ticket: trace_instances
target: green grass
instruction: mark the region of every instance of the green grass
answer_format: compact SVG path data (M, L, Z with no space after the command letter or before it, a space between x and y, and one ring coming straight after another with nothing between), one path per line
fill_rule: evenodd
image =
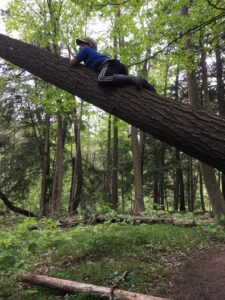
M43 220L37 224L34 219L25 219L24 221L7 231L0 232L0 299L14 299L96 299L85 295L63 295L47 289L23 286L16 281L16 276L21 273L28 272L37 273L72 280L111 287L115 279L122 275L125 271L129 272L127 278L119 284L119 288L128 290L157 295L165 294L169 280L180 264L185 262L190 255L199 249L206 248L213 244L225 241L225 236L223 228L213 225L203 225L192 228L184 228L176 226L160 224L153 225L109 224L90 226L81 226L69 229L61 229L51 220Z

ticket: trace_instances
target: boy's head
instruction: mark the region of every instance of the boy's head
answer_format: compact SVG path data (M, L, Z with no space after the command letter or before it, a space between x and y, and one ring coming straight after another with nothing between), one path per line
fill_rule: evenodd
M88 37L86 37L82 39L76 39L77 46L78 44L81 47L90 47L97 51L97 46L96 42L92 39Z

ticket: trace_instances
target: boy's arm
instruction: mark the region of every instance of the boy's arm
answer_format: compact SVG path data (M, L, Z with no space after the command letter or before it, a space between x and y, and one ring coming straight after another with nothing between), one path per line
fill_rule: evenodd
M70 64L73 65L77 65L82 61L84 60L87 50L87 48L82 48L84 49L81 49L79 53L72 59L71 58Z
M73 65L77 65L81 62L76 58L74 58L70 60L70 64Z

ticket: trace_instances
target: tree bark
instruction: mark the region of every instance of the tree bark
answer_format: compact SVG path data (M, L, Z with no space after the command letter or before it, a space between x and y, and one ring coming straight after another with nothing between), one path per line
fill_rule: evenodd
M186 211L185 204L184 185L183 176L183 172L181 167L181 163L180 154L179 150L175 149L175 161L176 167L175 186L176 188L175 193L174 210L177 211L179 206L180 211Z
M69 64L67 59L56 56L44 50L37 47L0 34L0 57L1 57L39 77L45 81L82 98L96 106L120 118L134 126L144 131L194 157L222 171L225 171L225 120L218 116L183 104L177 103L159 95L153 94L147 90L137 91L135 87L107 88L101 88L97 86L97 73L81 65L73 68Z
M50 114L46 112L45 125L45 130L44 149L43 153L42 172L41 187L40 208L40 214L39 212L40 217L46 216L49 212L50 193L49 189L50 189L49 185L50 165L50 141L49 137L50 133Z
M206 187L213 209L214 214L216 215L221 214L225 214L225 206L224 197L223 193L221 193L219 184L216 178L215 170L211 167L204 163L201 163L201 169L204 180ZM201 55L202 75L203 87L204 95L204 99L206 103L206 108L209 112L210 111L209 100L209 92L208 88L207 71L206 58L206 54L203 49ZM219 103L223 99L219 98L218 98ZM205 177L210 176L209 179ZM209 169L207 168L211 169L213 170L207 170ZM221 94L220 97L222 96ZM223 104L218 104L221 105ZM221 113L222 115L222 110Z
M69 213L73 213L77 211L78 206L81 200L83 181L82 160L81 150L80 137L80 131L82 119L82 104L81 107L81 112L79 121L78 125L78 121L76 109L72 112L72 117L74 129L75 143L75 147L76 149L75 158L71 160L73 164L72 169L72 177L71 184L70 195L69 210L68 208Z
M217 215L221 214L225 214L225 204L222 193L221 193L218 182L217 182L215 174L215 170L210 166L202 162L200 162L201 171L210 201L212 205L214 214ZM197 80L196 77L194 70L191 75L190 73L188 77L192 79L190 82L188 81L189 90L194 90L191 92L195 95L195 100L198 96ZM207 82L204 82L206 79L206 74L204 74L203 78L204 86L204 93L207 100L208 88ZM193 99L193 95L191 94L189 97L191 105L195 105L197 104Z
M201 170L210 201L212 205L214 214L217 215L221 214L225 214L225 203L221 192L220 191L219 185L216 180L215 174L215 170L204 162L200 161ZM191 106L195 107L199 107L200 103L198 94L199 94L196 74L195 70L191 70L193 71L187 73L188 81L187 79L188 89L188 93L189 99ZM207 80L207 70L205 60L205 53L202 52L201 58L202 72L202 76L204 92L204 96L207 104L209 105L208 85ZM193 46L189 38L186 45L186 49L192 51ZM187 16L188 14L188 8L186 5L183 6L184 10L180 14Z
M63 132L62 117L60 112L58 112L57 115L58 124L57 135L56 155L55 168L55 173L54 177L52 193L51 204L51 211L50 213L52 217L56 217L59 213L61 208L61 201L62 185L62 181L63 161Z
M176 168L175 173L176 171L175 180L175 190L174 195L175 193L174 202L174 210L177 211L178 211L178 207L181 209L179 210L184 212L186 211L185 202L185 191L184 186L183 173L180 155L180 151L177 149L175 149L175 164ZM177 72L175 82L175 101L178 102L179 102L179 65L177 68Z
M115 297L122 300L136 300L134 299L143 300L170 300L164 298L152 296L134 292L127 291L116 289L113 292L110 288L99 286L83 283L67 280L39 275L33 275L29 274L27 275L21 275L19 278L20 281L40 286L44 286L50 288L56 289L61 291L68 292L73 294L79 292L85 293L93 295L93 294L98 295L102 297Z
M112 200L112 207L115 211L117 209L118 203L118 133L117 118L115 117L113 117L113 142L112 161L112 196L111 194Z
M202 211L205 213L206 212L205 205L204 197L203 188L203 182L201 170L200 168L199 173L199 186L200 192L199 190L200 194L200 199Z
M111 153L111 116L109 113L108 118L108 122L107 139L107 145L106 162L105 180L104 183L104 192L105 198L108 203L110 203L111 195L111 189L112 191L111 184L111 166L112 162Z
M219 111L219 115L224 118L225 118L225 93L223 79L223 66L221 54L221 50L219 45L217 45L217 48L215 52L216 56L216 71L217 89L217 96ZM223 171L222 173L222 191L223 197L225 200L225 175Z
M145 210L145 208L143 198L143 190L142 169L141 144L139 144L138 137L138 129L133 126L131 126L131 140L132 152L133 160L134 180L134 185L135 195L134 199L133 212L134 214L138 214Z

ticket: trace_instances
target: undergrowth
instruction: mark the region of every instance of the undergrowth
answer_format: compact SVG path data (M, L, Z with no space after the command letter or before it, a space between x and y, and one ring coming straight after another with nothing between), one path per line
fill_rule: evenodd
M202 224L196 227L190 228L162 224L148 225L143 224L135 225L122 223L118 224L109 224L90 226L80 226L68 229L61 229L53 220L43 219L39 222L31 218L27 218L15 226L3 226L0 232L0 299L99 299L92 296L76 295L64 295L47 289L27 286L17 281L17 276L22 273L35 273L110 287L114 284L115 280L126 271L128 272L127 278L119 283L119 287L122 289L158 295L164 295L170 279L173 274L193 251L209 247L213 243L223 242L225 238L223 227L213 224Z

